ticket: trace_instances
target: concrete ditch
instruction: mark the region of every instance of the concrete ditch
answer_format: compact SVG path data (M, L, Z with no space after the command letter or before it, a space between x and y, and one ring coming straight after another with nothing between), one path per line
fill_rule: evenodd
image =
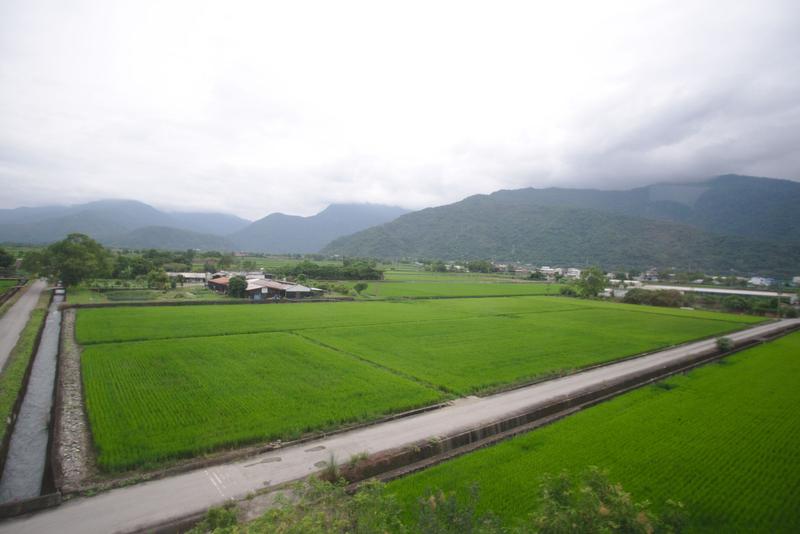
M0 508L0 518L60 502L60 495L54 492L52 473L49 468L50 423L52 414L61 314L58 307L63 297L55 296L51 300L44 326L38 337L38 345L27 374L27 380L20 395L22 399L18 415L15 419L0 481L0 499L4 502Z

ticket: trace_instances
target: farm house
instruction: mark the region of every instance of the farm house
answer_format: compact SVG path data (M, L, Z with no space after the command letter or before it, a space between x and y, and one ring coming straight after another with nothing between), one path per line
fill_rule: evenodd
M216 291L222 293L227 293L228 289L229 282L229 278L225 276L221 276L207 281L208 288Z

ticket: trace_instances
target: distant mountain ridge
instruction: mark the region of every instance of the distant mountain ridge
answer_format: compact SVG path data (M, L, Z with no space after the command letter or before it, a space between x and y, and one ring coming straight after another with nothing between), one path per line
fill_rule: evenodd
M405 215L392 222L335 240L323 249L324 253L389 258L407 257L451 259L488 258L526 262L581 265L599 264L607 268L673 267L721 272L761 272L783 275L800 274L800 213L790 207L800 201L800 184L783 180L735 176L723 176L695 184L662 184L625 191L538 189L503 190L487 195L476 195L450 205L426 209Z
M54 206L30 208L0 209L0 242L35 244L44 244L59 240L73 232L85 233L107 245L127 248L194 249L280 253L285 252L316 252L331 240L393 219L408 211L397 207L366 204L333 204L315 216L305 217L277 214L272 214L254 223L233 215L219 213L183 212L164 212L144 203L132 200L104 200L71 206Z
M149 226L140 228L131 231L105 240L105 244L121 248L140 249L182 250L193 249L225 251L235 250L235 246L228 238L205 233L195 232L178 228L159 226Z
M252 251L268 251L278 253L308 253L317 252L333 239L391 221L409 211L399 207L371 204L333 204L314 216L305 217L273 213L255 222L230 236L240 249Z
M490 195L506 202L558 207L587 208L612 213L688 224L714 233L770 240L800 242L800 183L787 180L737 175L723 175L703 181L687 183L662 183L623 191L554 188L540 189L531 188L498 191Z

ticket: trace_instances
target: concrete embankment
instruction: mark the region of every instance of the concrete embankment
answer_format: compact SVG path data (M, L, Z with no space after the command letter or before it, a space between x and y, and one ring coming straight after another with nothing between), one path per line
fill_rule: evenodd
M716 356L718 352L714 338L611 364L561 378L482 398L462 399L441 409L358 429L264 453L244 460L189 472L128 487L119 488L88 498L75 498L57 508L0 523L0 532L30 533L56 531L70 533L153 531L156 527L198 514L232 499L241 499L250 493L303 478L319 470L333 457L337 463L346 464L351 457L364 453L386 459L385 463L373 462L373 474L401 467L401 463L412 463L452 447L463 447L482 442L493 434L498 435L547 418L627 389ZM728 335L739 347L800 327L800 320L783 320Z
M0 482L0 502L5 503L34 498L41 494L48 454L49 432L49 424L52 407L57 361L61 314L58 307L64 297L56 296L51 303L38 349L34 360L25 395L11 437L8 453Z

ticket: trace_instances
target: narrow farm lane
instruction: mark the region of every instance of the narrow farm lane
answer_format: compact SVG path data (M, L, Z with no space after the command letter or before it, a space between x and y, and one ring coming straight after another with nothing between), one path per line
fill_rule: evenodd
M17 342L22 331L26 325L32 311L35 307L41 293L47 286L46 282L42 280L37 280L7 311L0 320L0 369L4 368L10 354Z
M0 532L31 533L48 532L81 533L134 531L192 514L260 489L304 477L315 471L332 457L343 464L353 455L363 452L374 453L403 446L434 437L471 429L532 408L654 371L675 363L690 362L699 356L715 352L715 340L711 339L632 359L488 397L462 399L445 408L352 431L267 453L240 461L114 490L93 497L73 499L59 507L33 515L2 522ZM749 341L800 325L800 319L790 319L759 326L728 335L737 343Z

